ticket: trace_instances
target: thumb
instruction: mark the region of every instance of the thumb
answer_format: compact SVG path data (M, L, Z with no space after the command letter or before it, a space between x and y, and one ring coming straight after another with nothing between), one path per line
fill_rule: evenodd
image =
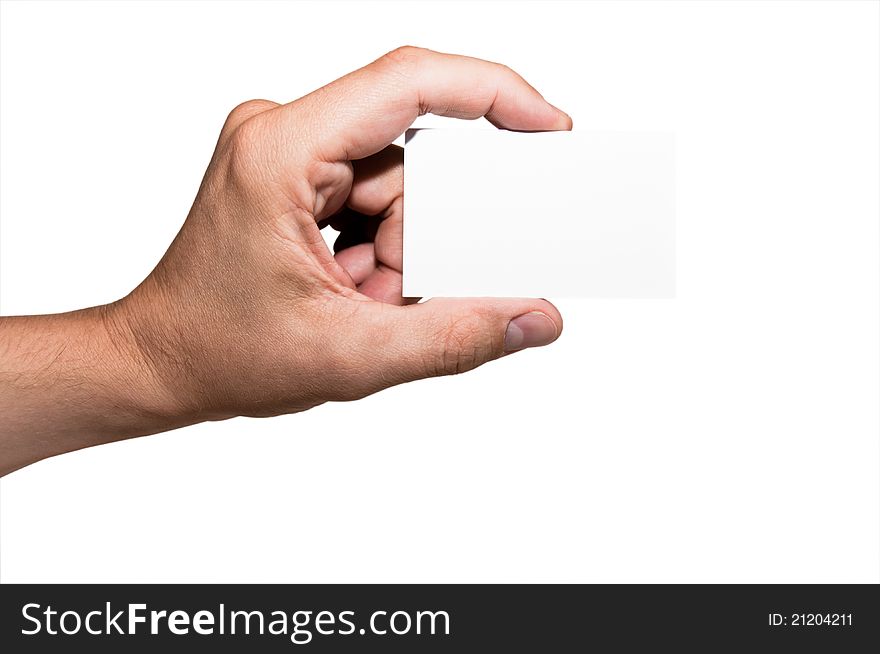
M506 354L528 348L546 345L556 340L562 329L562 318L558 310L546 300L481 298L466 299L434 298L424 303L400 307L376 304L375 326L383 335L380 342L373 341L381 352L374 351L374 356L380 360L387 380L394 379L396 383L429 377L465 372Z

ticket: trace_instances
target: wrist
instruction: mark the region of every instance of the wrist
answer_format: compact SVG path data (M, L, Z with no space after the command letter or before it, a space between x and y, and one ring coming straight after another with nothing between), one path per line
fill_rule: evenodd
M118 401L140 419L154 433L198 422L204 419L186 369L179 339L173 338L169 328L169 316L154 302L145 302L140 289L116 302L97 308L97 316L106 339L107 351L112 352L115 361L112 367L112 385Z
M95 308L95 330L99 333L108 361L104 370L104 383L114 402L139 423L151 424L160 427L163 423L173 421L180 412L175 403L173 395L158 370L157 361L150 359L139 345L129 321L127 303L123 300Z

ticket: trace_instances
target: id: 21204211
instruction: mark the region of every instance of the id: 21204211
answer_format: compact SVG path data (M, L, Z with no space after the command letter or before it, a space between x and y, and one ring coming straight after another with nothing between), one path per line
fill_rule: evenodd
M768 616L768 626L813 626L817 627L824 626L832 627L839 626L852 626L852 614L834 613L796 613L788 615L784 615L779 613L770 613Z

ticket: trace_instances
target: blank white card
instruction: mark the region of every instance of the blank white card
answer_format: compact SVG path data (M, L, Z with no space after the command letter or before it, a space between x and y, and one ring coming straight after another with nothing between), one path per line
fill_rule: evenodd
M405 297L455 296L649 298L674 297L675 289L674 151L672 134L648 132L553 132L525 133L500 130L452 129L413 129L405 134L403 288Z

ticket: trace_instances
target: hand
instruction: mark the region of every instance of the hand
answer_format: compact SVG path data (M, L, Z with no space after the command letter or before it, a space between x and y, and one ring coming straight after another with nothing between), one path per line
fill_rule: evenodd
M300 411L328 401L353 400L395 384L426 377L466 371L512 351L553 342L562 330L561 315L549 302L538 299L434 299L418 304L401 296L403 173L402 149L390 145L420 114L431 113L470 119L484 116L496 126L519 130L571 129L571 120L509 68L484 61L404 47L286 106L259 99L244 103L230 113L189 216L167 253L149 277L125 299L76 317L89 326L91 345L121 361L107 365L112 384L126 387L124 403L114 398L115 406L133 404L131 424L103 430L100 442L200 421L243 415L264 416ZM328 223L341 230L334 256L326 247L319 230Z

